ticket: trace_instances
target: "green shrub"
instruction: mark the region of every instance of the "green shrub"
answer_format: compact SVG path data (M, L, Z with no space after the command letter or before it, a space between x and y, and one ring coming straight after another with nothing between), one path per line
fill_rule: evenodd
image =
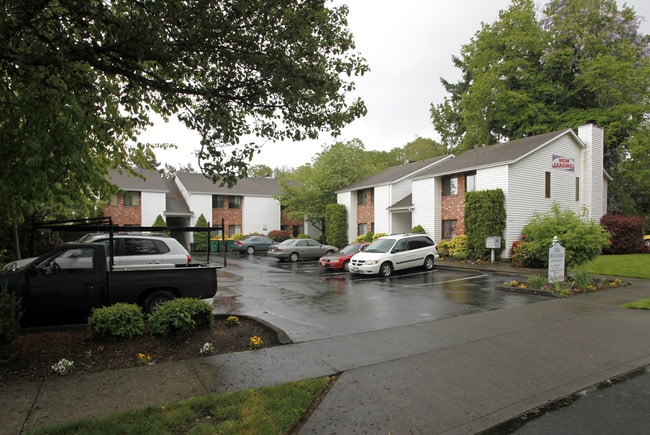
M98 308L94 308L88 320L88 327L94 337L104 339L129 339L143 335L145 330L144 315L140 307L136 304L118 303L111 306Z
M543 214L535 213L523 230L528 251L535 257L543 262L543 267L548 266L548 252L553 240L554 236L558 237L561 244L565 249L567 270L588 262L600 255L603 249L609 245L610 235L601 225L589 219L585 208L580 215L570 210L564 210L555 202L549 211Z
M454 237L450 240L444 241L443 247L445 255L456 259L463 260L467 258L467 235L459 235ZM438 246L442 245L442 241Z
M347 216L346 207L341 204L328 204L326 207L325 222L326 235L325 239L328 244L336 246L339 248L344 248L347 244Z
M426 234L426 232L422 225L415 225L410 231L410 233L421 234Z
M187 333L202 328L208 328L212 326L214 322L214 318L211 305L201 300L192 298L177 298L165 303L153 314L149 318L149 325L153 334L158 335L169 335L173 333Z
M371 236L371 239L367 241L374 241L381 237L387 236L389 234L385 233L374 233L374 235L371 231L371 233L367 233Z
M238 241L243 239L247 236L241 233L237 233L232 235L229 237L235 241ZM257 234L248 234L251 235L259 235Z
M501 189L467 192L465 198L465 206L464 215L465 229L464 233L468 236L467 241L467 255L469 258L486 260L491 258L491 249L485 248L485 241L486 237L499 236L503 239L506 223L505 195ZM503 246L497 251L497 256L501 256Z
M22 316L22 307L20 298L14 293L9 291L5 283L0 292L0 345L9 344L17 337L20 330L20 320Z
M193 240L196 251L207 251L208 244L208 240L210 236L208 232L204 231L193 231ZM195 227L200 228L208 228L208 223L204 215L202 213L195 223Z
M540 289L546 285L548 280L546 276L544 275L531 275L527 277L527 281L531 289Z
M161 228L167 227L167 224L165 220L162 215L158 215L152 226L153 227L163 227ZM163 234L170 235L170 232L168 231L162 231Z
M518 241L513 244L512 249L511 260L512 264L519 267L536 268L541 268L545 266L545 261L530 250L529 243L524 241Z

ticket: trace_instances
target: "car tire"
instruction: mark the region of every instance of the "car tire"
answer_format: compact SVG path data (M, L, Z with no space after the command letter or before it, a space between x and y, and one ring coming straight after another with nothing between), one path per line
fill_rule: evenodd
M296 252L292 252L289 257L290 261L293 262L297 262L299 259L299 254Z
M246 249L246 254L251 255L253 255L255 251L254 247L252 246L248 246Z
M385 263L382 263L379 269L379 275L386 278L391 276L393 269L392 265L388 262L383 262Z
M430 271L434 269L435 261L433 256L427 256L424 261L424 262L423 266L425 270Z
M349 272L349 260L347 260L343 263L342 268L345 272Z
M330 255L334 253L336 251L332 250L328 250L325 255Z
M144 310L149 314L154 314L165 303L175 298L175 297L171 292L167 291L155 291L148 296L145 300L144 305Z

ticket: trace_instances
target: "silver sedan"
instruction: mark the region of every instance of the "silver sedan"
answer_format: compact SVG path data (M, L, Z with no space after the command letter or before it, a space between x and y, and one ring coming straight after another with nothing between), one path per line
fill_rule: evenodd
M324 255L333 253L338 251L338 248L334 246L322 244L315 240L307 238L305 239L289 239L277 244L270 246L266 255L277 258L282 261L287 260L294 262L300 260L313 259L317 259Z

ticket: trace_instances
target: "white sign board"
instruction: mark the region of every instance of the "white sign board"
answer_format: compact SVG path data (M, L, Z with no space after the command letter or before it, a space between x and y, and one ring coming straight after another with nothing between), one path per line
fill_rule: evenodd
M565 248L560 245L560 243L554 243L552 247L549 249L548 268L548 282L553 283L557 282L561 282L565 280Z
M493 236L491 237L486 237L485 242L487 250L488 249L500 249L501 247L501 237L499 236Z

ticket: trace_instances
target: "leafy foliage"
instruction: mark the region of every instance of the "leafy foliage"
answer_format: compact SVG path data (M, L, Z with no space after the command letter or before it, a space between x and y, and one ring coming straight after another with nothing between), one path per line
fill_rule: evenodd
M332 245L342 248L348 244L347 231L347 210L345 206L341 204L328 204L326 211L326 243Z
M212 307L207 303L201 300L192 298L177 298L163 304L154 314L149 317L149 325L153 335L169 335L173 333L188 333L200 328L208 328L212 326L214 322L214 317L212 311Z
M207 251L208 244L208 240L210 236L209 232L203 231L196 231L192 233L196 251ZM208 223L204 215L202 213L198 218L195 224L195 227L204 228L208 228Z
M284 176L278 180L283 192L277 198L290 212L288 217L302 220L304 216L312 225L323 233L327 233L325 225L325 213L327 205L336 203L336 191L367 177L374 173L375 167L367 160L363 145L360 141L354 140L346 143L339 142L333 145L324 147L323 151L313 158L313 165L306 165L302 166L292 173Z
M136 304L119 303L106 307L94 308L88 320L88 327L94 337L105 339L129 339L143 335L145 330L144 315L140 307Z
M588 262L600 255L603 249L609 245L610 234L600 225L590 220L584 210L581 216L570 210L564 210L555 202L547 213L534 213L532 218L523 228L528 251L543 263L544 268L548 265L548 251L556 235L565 250L567 268L572 268Z
M607 214L601 218L600 224L611 234L610 244L602 250L604 254L628 254L639 253L643 242L644 230L644 222L643 218L636 216L630 216Z
M467 250L467 235L459 235L454 237L450 240L442 240L437 244L439 255L443 257L449 257L460 260L464 260L468 257Z
M546 264L543 258L538 256L530 250L529 242L524 241L517 241L513 243L512 249L511 262L516 266L530 268L542 268Z
M469 258L476 259L489 259L492 252L485 247L485 241L486 237L499 236L503 239L506 223L505 196L501 189L484 191L467 192L465 198L465 208L464 212L465 232L467 235L467 254ZM501 253L504 248L502 245L497 255Z
M646 194L649 178L642 175L648 169L648 128L650 65L648 48L649 37L639 33L640 21L634 10L625 5L619 10L615 0L551 0L543 7L541 16L537 18L535 1L530 0L513 0L508 9L501 11L498 20L490 24L485 24L451 61L462 73L461 79L455 83L442 79L442 83L449 95L441 103L430 106L433 126L452 151L457 152L542 133L594 123L603 128L605 135L605 168L614 176L609 201L612 210L622 213L650 215L650 205ZM639 170L638 175L618 175L617 166L626 155L635 159L625 164L626 169ZM640 193L633 196L627 192Z
M152 112L166 120L173 116L202 136L202 148L197 156L202 170L214 180L230 185L246 174L247 164L265 141L315 139L323 130L337 134L343 127L367 112L363 102L353 97L354 79L369 70L364 59L358 54L346 23L347 6L327 8L324 2L282 0L215 2L181 2L170 0L146 2L118 1L3 2L0 24L0 159L3 163L0 193L4 205L0 212L0 222L19 224L47 203L49 219L66 204L65 218L90 216L81 209L91 209L98 192L105 197L112 191L105 178L108 168L150 167L155 160L152 144L133 143L138 133L150 125ZM255 138L244 144L244 137Z
M426 232L423 226L421 225L415 225L410 231L410 233L422 234L426 234Z
M153 227L158 227L163 228L167 227L167 224L165 220L162 216L163 215L158 215L152 226ZM163 231L164 234L168 235L171 233L168 231Z
M15 293L9 291L5 283L0 290L0 345L8 344L16 338L20 330L20 320L23 314L21 300Z
M281 242L290 238L291 236L287 231L281 230L273 230L268 233L268 237L274 241L277 242Z

